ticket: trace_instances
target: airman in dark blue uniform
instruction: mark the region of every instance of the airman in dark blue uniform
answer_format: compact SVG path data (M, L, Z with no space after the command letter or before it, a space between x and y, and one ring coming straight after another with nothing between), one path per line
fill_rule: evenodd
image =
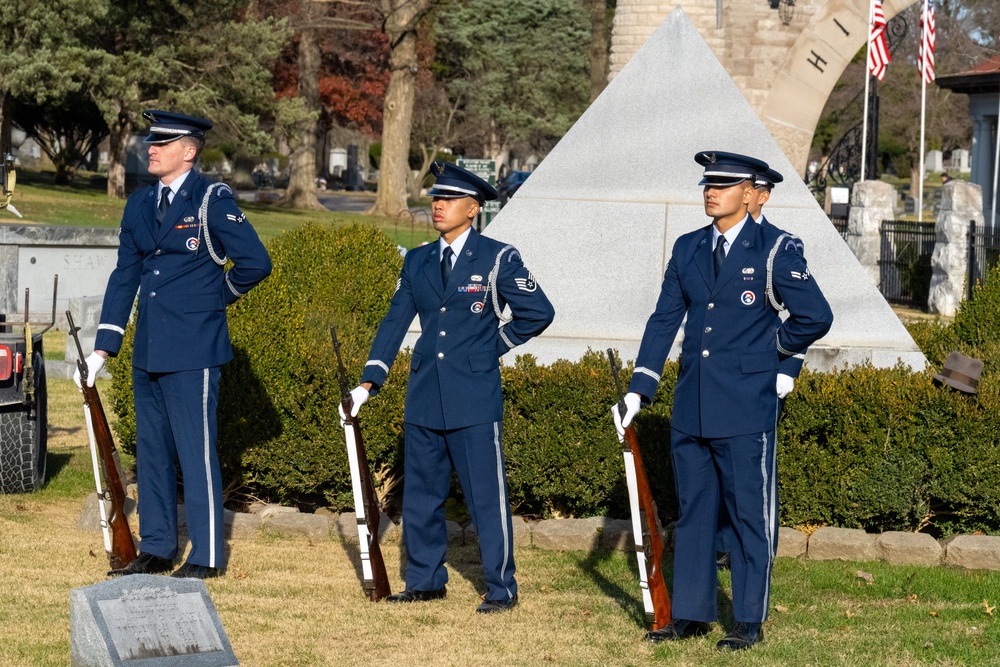
M762 161L732 153L704 152L694 158L704 167L704 206L714 223L680 237L672 250L655 310L647 322L622 415L613 407L617 427L628 426L642 404L648 404L655 395L666 357L682 321L686 321L671 421L671 451L679 508L675 537L672 622L648 635L652 641L676 640L704 634L717 618L715 541L720 502L725 504L735 538L730 543L735 626L717 646L721 649L746 649L763 639L761 625L767 618L772 563L777 546L778 512L775 447L775 428L781 397L801 368L807 348L829 330L834 316L806 264L801 241L764 221L757 224L747 212L758 176L770 168ZM789 312L784 322L779 315L781 308Z
M141 543L139 556L127 567L111 574L157 573L171 571L178 552L177 527L177 464L183 476L187 526L192 548L186 561L172 576L205 578L223 573L225 565L222 484L216 449L216 414L221 366L232 359L225 308L269 275L272 265L265 249L226 185L212 182L192 169L204 144L205 132L213 126L208 120L162 111L147 111L142 114L152 125L145 141L149 146L149 172L159 178L157 184L140 189L128 198L122 220L117 265L108 282L94 352L87 360L92 382L107 356L118 354L133 303L138 303L133 355L133 383L136 417L136 456ZM224 270L227 258L233 262L232 269Z
M759 224L768 222L762 212L763 205L769 201L770 195L775 185L783 181L783 176L771 167L757 174L751 199L747 206L747 213ZM734 537L724 503L720 503L718 532L716 549L718 553L717 564L720 569L729 569L731 562L728 545ZM777 391L779 399L784 399L794 386L794 378L779 372L777 383Z
M515 248L480 235L470 226L484 201L498 198L494 188L471 172L440 161L432 167L437 179L431 191L433 224L441 234L439 241L407 252L389 311L379 327L359 386L351 392L356 410L384 383L410 323L418 315L422 332L412 352L404 415L405 433L403 536L407 556L406 590L386 599L390 602L413 602L444 598L448 576L445 564L447 541L444 504L449 492L452 467L458 475L479 540L486 587L485 601L476 610L484 614L508 610L517 603L511 515L501 437L503 407L499 357L543 331L553 320L554 309Z

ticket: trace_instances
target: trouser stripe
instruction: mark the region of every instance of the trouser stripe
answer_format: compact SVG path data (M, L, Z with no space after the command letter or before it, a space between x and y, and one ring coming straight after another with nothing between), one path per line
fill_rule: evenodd
M213 479L211 464L211 444L208 409L210 377L210 369L204 369L202 408L203 412L203 440L205 475L207 483L207 500L209 524L209 567L216 567L216 530L215 526L216 522L214 498Z
M498 422L493 422L495 454L498 488L498 494L501 523L503 535L503 560L501 570L501 580L507 580L506 574L510 561L510 555L509 551L510 539L508 528L508 502L506 498L505 478L502 460L502 453L500 439L500 427ZM508 586L507 588L508 597L513 597Z
M774 535L776 519L775 514L776 510L774 499L775 472L772 465L768 466L768 440L767 433L762 433L761 442L762 446L761 457L762 492L764 529L768 552L768 563L764 574L765 578L761 622L765 622L769 605L770 579L771 568L775 557L774 548Z

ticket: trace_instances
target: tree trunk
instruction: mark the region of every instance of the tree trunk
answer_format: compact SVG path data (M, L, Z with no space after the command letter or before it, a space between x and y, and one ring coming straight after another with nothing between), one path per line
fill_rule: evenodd
M109 159L107 193L109 198L125 199L125 164L128 141L132 131L132 121L124 114L120 114L116 123L109 123Z
M318 116L321 109L318 85L320 65L320 54L314 26L317 12L316 2L305 2L303 24L301 29L298 53L299 76L298 85L298 95L303 101L308 113L296 123L294 133L288 138L291 149L289 185L281 202L282 206L302 209L325 210L315 195L317 127Z
M410 182L410 197L415 200L420 197L423 181L430 169L437 154L441 149L441 145L431 145L421 144L422 162L421 166L415 178L412 178Z
M390 66L391 74L384 101L383 116L382 151L376 200L369 213L388 216L396 216L407 212L407 188L410 170L408 165L416 77L418 66L416 51L416 26L430 5L430 0L398 1L391 3L398 6L386 17L385 30L391 43Z
M590 0L591 35L589 51L591 88L590 100L595 100L606 87L609 70L609 23L610 13L607 6L607 0Z

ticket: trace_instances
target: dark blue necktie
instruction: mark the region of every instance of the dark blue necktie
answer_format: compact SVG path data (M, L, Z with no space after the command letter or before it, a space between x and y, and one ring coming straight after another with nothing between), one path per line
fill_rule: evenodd
M726 240L724 236L720 235L717 240L717 244L713 253L714 269L716 277L718 277L726 257L725 248Z
M169 197L170 189L169 187L162 187L161 194L156 213L156 221L158 225L162 222L170 205Z
M446 246L442 251L441 268L442 287L446 287L453 268L451 259L454 253L450 246Z

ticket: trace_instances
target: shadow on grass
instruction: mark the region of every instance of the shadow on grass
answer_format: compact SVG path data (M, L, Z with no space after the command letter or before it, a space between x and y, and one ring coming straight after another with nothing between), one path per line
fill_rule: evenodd
M607 576L602 570L615 552L605 547L601 547L592 551L578 563L582 572L587 575L603 594L615 601L621 609L636 625L644 630L651 629L643 604L639 580L638 563L633 551L628 554L629 570L633 577L633 584L623 585ZM731 628L734 622L728 575L720 576L717 591L718 622L725 628ZM667 588L672 600L674 592L674 587L672 579L673 567L672 553L667 551L665 543L664 557L661 566Z

